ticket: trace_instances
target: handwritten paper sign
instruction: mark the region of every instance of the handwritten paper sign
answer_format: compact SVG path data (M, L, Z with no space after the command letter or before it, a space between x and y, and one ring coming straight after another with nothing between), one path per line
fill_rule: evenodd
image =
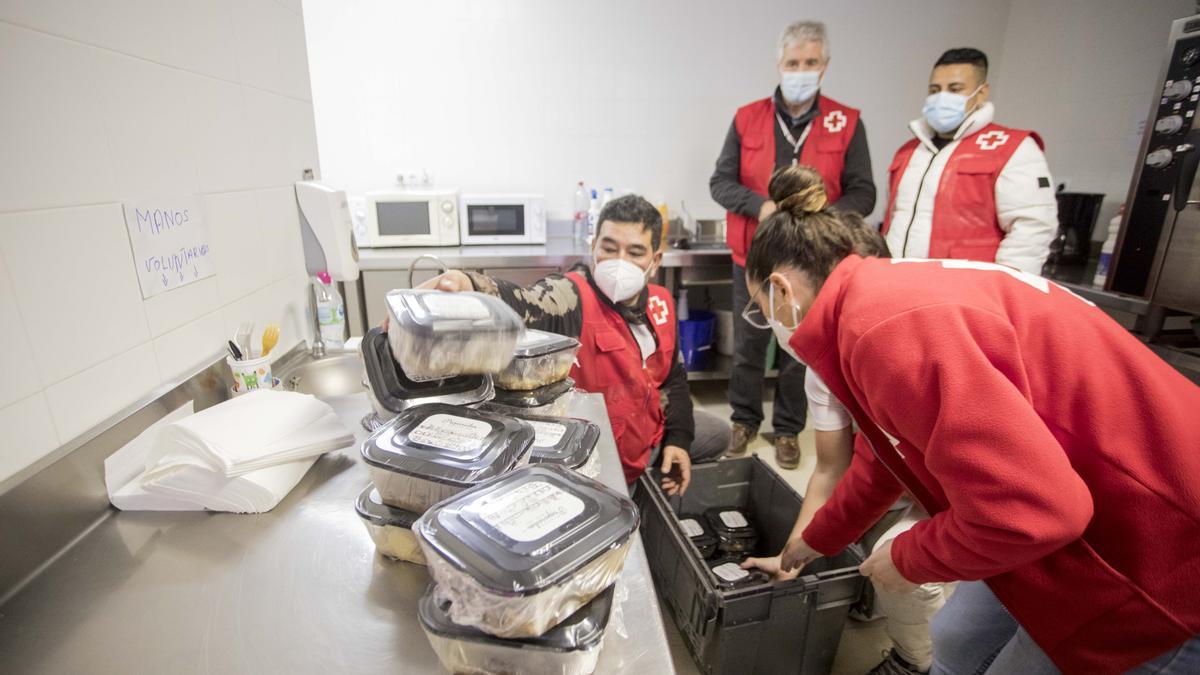
M208 229L195 195L175 198L154 199L124 204L124 215L142 292L144 299L199 280L215 274Z

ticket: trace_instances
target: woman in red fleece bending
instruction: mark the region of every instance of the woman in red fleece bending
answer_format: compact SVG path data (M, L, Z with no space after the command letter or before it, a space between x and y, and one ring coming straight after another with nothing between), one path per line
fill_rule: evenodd
M873 552L861 571L892 591L932 582L967 581L933 621L934 673L1015 673L1200 672L1200 390L1090 303L1045 279L994 264L946 260L866 259L853 254L853 222L826 208L820 177L803 167L781 169L796 187L754 236L745 267L753 311L760 311L786 349L818 375L853 417L864 440L827 503L784 549L781 565L791 570L820 555L833 555L858 538L906 491L932 516Z

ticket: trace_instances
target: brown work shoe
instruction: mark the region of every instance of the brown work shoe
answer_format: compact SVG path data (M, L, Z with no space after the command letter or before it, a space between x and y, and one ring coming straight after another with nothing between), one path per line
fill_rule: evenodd
M798 443L797 436L792 434L777 434L774 441L775 447L775 456L776 462L780 468L789 469L795 469L799 466L801 452Z
M757 429L742 423L737 422L733 422L732 426L729 446L723 457L737 457L745 454L749 443L757 434Z

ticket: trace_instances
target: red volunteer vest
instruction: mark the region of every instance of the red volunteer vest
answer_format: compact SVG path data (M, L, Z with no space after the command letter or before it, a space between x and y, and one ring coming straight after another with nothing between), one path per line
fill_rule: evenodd
M665 417L660 401L660 390L672 368L676 342L676 327L672 297L666 288L650 284L647 310L651 326L658 339L658 349L643 364L639 347L624 319L601 299L582 275L571 271L566 275L575 285L582 305L583 323L579 338L581 346L570 374L581 390L603 394L627 484L631 483L643 473L649 461L650 453L662 441Z
M1039 146L1045 148L1042 139L1034 132L1007 128L993 123L964 138L956 145L942 173L935 197L931 228L929 257L976 260L982 262L994 262L996 252L1004 236L998 222L995 201L995 186L998 176L1023 140L1031 135ZM882 232L886 235L889 229L899 186L920 140L913 138L898 150L889 168L889 201Z
M859 111L824 96L818 96L818 112L810 126L810 132L801 149L799 164L813 167L822 175L829 202L836 202L841 195L841 178L844 167L846 150L852 138L859 119ZM775 129L777 125L774 98L768 97L739 108L735 116L735 127L738 133L740 145L740 167L739 182L754 192L766 196L770 178L776 167ZM727 240L735 263L744 266L747 252L758 223L757 219L727 211Z

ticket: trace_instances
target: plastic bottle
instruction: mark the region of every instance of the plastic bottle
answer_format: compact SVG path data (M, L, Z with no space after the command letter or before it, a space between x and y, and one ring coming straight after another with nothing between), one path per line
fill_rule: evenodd
M1108 227L1108 234L1102 246L1097 267L1093 281L1093 285L1099 287L1103 287L1107 280L1112 258L1120 228L1120 224L1122 216L1120 212L1110 220Z
M600 206L596 190L592 189L590 195L589 205L587 215L587 243L590 245L595 237L598 220L601 207Z
M614 197L614 192L612 187L606 187L603 193L603 197L600 204L601 209L609 203Z
M320 336L327 349L339 349L344 345L345 311L343 300L336 287L332 285L330 276L327 271L320 271L312 281L316 298L318 325Z
M681 321L689 320L690 314L688 303L687 289L681 289L679 292L679 300L677 303L677 318Z
M588 238L588 215L590 203L589 199L589 195L583 181L578 181L574 196L573 229L572 233L575 240L579 242L586 242Z

